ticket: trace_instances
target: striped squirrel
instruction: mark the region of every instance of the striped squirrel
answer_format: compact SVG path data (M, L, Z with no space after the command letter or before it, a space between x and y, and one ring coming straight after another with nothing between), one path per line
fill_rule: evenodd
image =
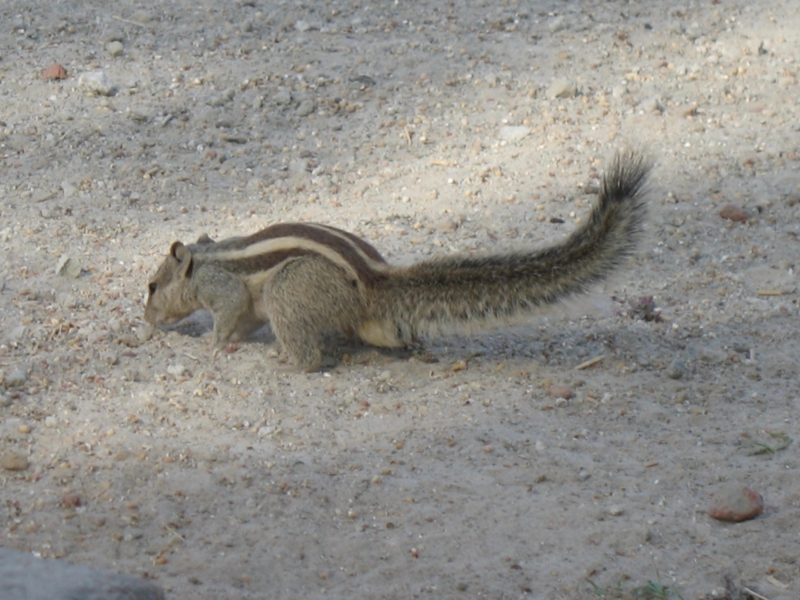
M321 333L337 331L379 347L405 347L421 337L456 329L475 329L505 322L585 290L589 285L602 279L632 253L645 215L645 186L653 163L640 153L631 151L617 154L602 180L598 200L587 221L561 242L540 249L472 255L439 255L408 266L390 266L372 246L351 233L326 225L294 223L274 225L252 235L213 242L206 234L191 246L176 242L150 282L144 318L153 325L172 324L199 309L207 309L214 317L214 343L218 350L269 322L280 345L303 370L313 371L321 368Z

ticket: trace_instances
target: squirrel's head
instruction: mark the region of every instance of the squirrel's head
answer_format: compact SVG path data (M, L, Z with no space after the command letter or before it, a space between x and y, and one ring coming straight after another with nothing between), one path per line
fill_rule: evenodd
M169 324L174 323L190 314L196 309L187 302L185 291L192 275L193 267L193 258L190 249L181 242L176 242L171 245L170 251L148 284L148 293L145 311L145 320L154 325Z

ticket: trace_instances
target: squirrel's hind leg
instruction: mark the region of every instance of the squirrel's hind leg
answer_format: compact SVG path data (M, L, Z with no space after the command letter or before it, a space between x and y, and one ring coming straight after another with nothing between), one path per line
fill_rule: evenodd
M263 300L274 334L285 352L296 362L299 368L308 372L319 370L322 365L321 338L323 333L333 331L346 333L354 331L360 304L359 292L357 282L351 281L346 272L328 260L318 255L307 255L288 260L275 270L263 286Z

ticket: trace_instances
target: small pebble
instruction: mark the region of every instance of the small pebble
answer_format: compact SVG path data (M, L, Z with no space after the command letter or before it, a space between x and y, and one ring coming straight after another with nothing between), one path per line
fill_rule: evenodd
M660 99L657 95L649 98L643 99L637 107L644 112L649 113L659 113L663 112L663 107Z
M765 53L764 45L762 40L756 39L749 39L746 44L747 51L751 54L757 56Z
M313 101L309 99L304 99L299 105L297 109L297 115L301 117L305 117L309 115L315 111L316 105Z
M13 388L20 387L25 384L27 380L27 376L25 372L21 369L14 369L3 377L3 383L6 388Z
M684 378L687 373L687 369L685 364L682 360L678 359L674 359L670 364L665 371L665 373L669 378L677 380Z
M133 16L133 20L143 25L149 23L152 19L150 13L143 9L140 9L135 12Z
M755 518L763 512L764 502L760 494L750 487L735 483L729 483L721 487L712 494L709 515L714 519L731 522L739 522Z
M77 191L77 187L69 181L65 180L61 183L61 187L64 193L64 199L69 198L74 195Z
M573 391L568 387L556 384L552 384L548 389L548 394L551 396L556 398L569 399L573 397Z
M309 161L302 158L291 160L288 166L288 173L291 175L306 175L309 171Z
M83 504L79 495L75 493L67 493L62 496L61 503L63 507L68 508L72 508L79 507Z
M17 343L25 336L29 329L29 327L25 325L18 325L20 326L14 327L7 332L7 340Z
M167 373L175 377L181 377L187 373L187 369L184 365L178 364L173 365L169 365L167 368Z
M136 342L143 343L151 339L155 331L155 327L151 325L146 325L135 329Z
M554 33L567 29L568 25L564 16L560 15L549 20L548 24L548 28Z
M85 91L99 95L106 96L112 95L114 91L114 87L107 75L102 71L85 72L79 76L78 86Z
M276 92L272 98L273 102L278 105L287 105L291 103L292 99L291 93L287 90L283 90Z
M82 271L82 266L79 261L66 255L62 255L59 260L56 267L56 273L60 276L75 279L79 277Z
M123 44L117 40L107 42L106 46L106 50L111 57L117 57L123 54L124 48Z
M732 204L726 204L719 212L719 216L725 219L743 223L746 223L748 219L747 213L741 208Z
M440 233L451 233L456 231L459 226L459 222L455 219L449 218L445 218L438 222L436 226L436 230Z
M577 88L575 84L564 79L556 79L550 86L547 91L547 98L552 99L563 99L572 98L577 95Z
M107 33L104 37L104 41L108 43L108 42L117 41L122 42L125 38L124 32L120 29L121 30L112 30Z
M10 451L0 455L0 468L10 471L20 471L25 470L28 466L28 461L27 456L21 453Z
M43 80L59 80L66 79L68 75L66 69L60 64L56 63L45 69L40 73L40 78Z
M500 127L498 131L498 138L508 142L515 142L523 139L531 132L530 128L525 126L511 126L509 125Z

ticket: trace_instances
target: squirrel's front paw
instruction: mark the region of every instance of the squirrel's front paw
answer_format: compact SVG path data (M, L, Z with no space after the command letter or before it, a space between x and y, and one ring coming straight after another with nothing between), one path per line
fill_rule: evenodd
M215 347L213 354L216 358L220 353L231 354L235 352L240 348L240 344L237 342L232 342L227 344L222 347Z

